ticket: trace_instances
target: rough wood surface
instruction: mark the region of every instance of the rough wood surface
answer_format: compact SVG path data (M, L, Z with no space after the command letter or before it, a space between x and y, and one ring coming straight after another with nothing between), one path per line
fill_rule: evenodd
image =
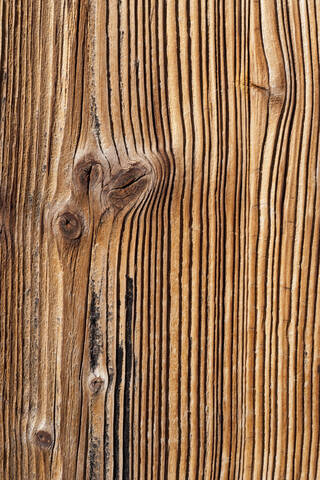
M0 175L1 313L0 336L0 479L100 479L320 479L319 445L320 409L319 178L319 88L320 6L315 0L0 0L1 37L0 60Z

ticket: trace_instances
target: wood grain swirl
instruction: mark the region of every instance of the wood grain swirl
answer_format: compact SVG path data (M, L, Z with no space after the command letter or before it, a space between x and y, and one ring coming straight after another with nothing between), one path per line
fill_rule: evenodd
M320 296L319 273L320 236L319 141L320 115L320 8L317 0L56 0L0 0L1 33L0 38L0 313L0 478L6 480L31 479L191 479L320 479Z

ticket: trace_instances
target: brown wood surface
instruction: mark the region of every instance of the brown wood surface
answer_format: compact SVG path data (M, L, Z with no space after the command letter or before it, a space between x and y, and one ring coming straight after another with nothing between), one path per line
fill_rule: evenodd
M319 93L320 5L318 0L0 0L1 37L0 42L0 243L1 247L0 402L0 480L101 479L251 479L320 479L320 320L319 245L320 222Z

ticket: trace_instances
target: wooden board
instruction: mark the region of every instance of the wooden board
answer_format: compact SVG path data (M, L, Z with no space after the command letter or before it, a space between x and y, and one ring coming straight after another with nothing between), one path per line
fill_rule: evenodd
M1 0L0 97L0 243L1 247L0 402L0 478L5 480L46 479L312 479L320 478L319 445L320 411L319 178L319 86L320 8L317 0L6 0Z

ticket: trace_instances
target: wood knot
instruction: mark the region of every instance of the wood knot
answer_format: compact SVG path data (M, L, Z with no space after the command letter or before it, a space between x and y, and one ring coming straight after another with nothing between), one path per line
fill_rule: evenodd
M40 430L35 433L36 440L40 447L46 449L50 448L53 442L52 438L49 432L48 432L44 430Z
M91 152L84 156L76 165L73 172L73 183L80 191L84 192L88 192L90 184L95 185L101 177L102 168L100 163Z
M145 190L150 182L150 173L144 165L136 165L126 169L122 169L112 176L111 180L105 188L104 193L108 200L107 202L113 207L120 210L133 201L138 199Z
M98 394L102 389L104 385L104 380L100 377L96 377L90 382L89 387L90 389L93 394Z
M79 216L69 211L67 211L59 215L58 220L58 224L61 232L67 239L74 240L78 239L81 235L82 231L82 223Z

